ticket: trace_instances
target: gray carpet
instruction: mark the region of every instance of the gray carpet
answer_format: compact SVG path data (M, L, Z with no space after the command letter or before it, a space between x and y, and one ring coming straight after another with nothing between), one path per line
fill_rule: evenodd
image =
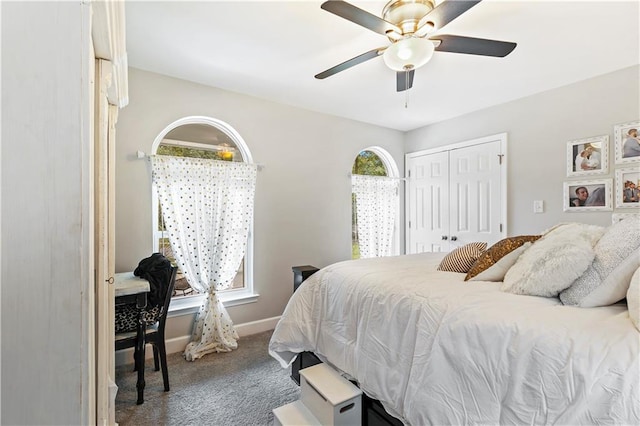
M118 389L116 400L116 421L121 425L213 425L217 426L264 425L273 425L272 409L299 399L299 388L290 377L290 370L281 368L278 362L268 355L267 346L271 335L270 331L240 338L237 349L229 353L209 354L193 362L184 361L181 353L168 355L168 369L171 391L164 392L161 372L153 370L153 360L146 360L144 401L143 405L136 405L136 387L137 373L133 373L133 364L116 367L116 382Z

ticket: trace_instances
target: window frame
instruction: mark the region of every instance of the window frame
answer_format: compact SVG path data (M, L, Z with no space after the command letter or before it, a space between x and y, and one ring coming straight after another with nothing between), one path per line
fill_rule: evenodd
M256 302L259 296L254 290L254 276L253 272L254 256L254 219L250 225L244 261L244 288L219 291L218 295L223 304L227 307ZM158 135L152 144L151 155L156 155L159 147L165 140L165 136L175 128L190 124L202 124L209 125L226 134L235 144L245 163L253 163L253 158L249 149L242 137L228 124L220 120L203 116L190 116L175 121L167 126ZM168 316L174 316L198 311L206 296L205 294L194 294L171 299ZM156 188L152 180L151 187L152 245L154 252L159 249L158 240L162 235L162 231L158 231L158 214L159 202ZM197 149L215 150L212 145L171 140L168 144Z

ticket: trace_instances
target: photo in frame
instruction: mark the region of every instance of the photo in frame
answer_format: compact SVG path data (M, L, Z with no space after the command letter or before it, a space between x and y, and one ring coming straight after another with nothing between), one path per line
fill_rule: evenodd
M567 177L603 174L608 173L608 169L609 135L587 138L567 142Z
M569 212L612 211L612 179L600 179L602 180L574 181L564 182L563 201L564 211Z
M637 121L614 125L615 160L615 164L626 164L640 161L640 138L637 133L640 129L640 120Z
M616 169L615 200L616 208L640 208L640 182L640 168L624 168L622 169Z

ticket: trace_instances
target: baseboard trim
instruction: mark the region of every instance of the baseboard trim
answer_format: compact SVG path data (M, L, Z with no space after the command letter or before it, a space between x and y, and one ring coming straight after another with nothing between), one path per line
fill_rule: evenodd
M235 325L234 327L240 338L274 329L281 316L269 318ZM185 335L172 338L166 340L166 349L168 354L183 352L190 340L191 335ZM133 363L133 348L115 351L115 366L123 365ZM153 352L148 345L145 351L145 359L153 359Z

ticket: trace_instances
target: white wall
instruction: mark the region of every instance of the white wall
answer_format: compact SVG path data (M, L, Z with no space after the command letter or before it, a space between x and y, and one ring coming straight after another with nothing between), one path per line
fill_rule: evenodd
M225 121L237 130L249 146L256 162L266 165L258 175L255 220L255 290L262 295L257 303L228 308L236 325L279 316L291 294L292 280L291 265L310 264L321 267L350 257L350 185L347 177L353 160L361 149L373 145L382 146L394 156L403 175L404 163L403 154L503 132L508 132L508 235L537 233L561 221L577 221L606 225L610 223L611 212L568 213L562 212L563 184L566 179L566 141L609 133L613 147L613 125L637 119L640 115L638 100L640 67L633 67L480 111L403 134L392 130L281 105L136 69L129 69L130 104L121 111L117 129L116 272L131 270L151 252L150 174L147 162L134 157L137 150L149 152L154 139L168 124L184 116L205 115ZM170 318L168 338L178 337L188 333L191 316ZM545 213L533 214L533 200L545 200ZM612 151L610 161L608 178L615 176Z
M92 270L90 264L89 170L90 146L89 57L90 51L89 4L85 2L1 2L2 77L1 242L2 263L1 314L2 359L1 372L1 423L9 425L61 424L70 425L91 424L94 420L88 403L90 391L91 299Z
M279 316L292 292L293 283L292 266L309 264L321 267L351 257L351 191L349 174L354 160L361 149L374 145L383 147L396 159L402 176L404 159L403 136L401 132L286 106L222 90L135 69L129 69L129 105L121 111L117 125L116 180L116 272L133 270L141 259L150 255L152 248L151 225L151 185L148 161L135 158L136 150L150 152L154 139L167 125L184 116L203 115L222 120L239 132L251 150L255 162L265 166L258 174L255 209L254 275L256 291L261 295L257 303L228 308L234 323L238 324ZM168 329L169 338L185 331L183 325L173 332L170 323ZM177 326L179 320L171 317L170 322Z
M559 222L575 221L603 225L611 224L611 212L563 212L563 181L583 179L566 178L566 145L567 141L608 134L610 139L609 175L590 176L586 179L614 178L615 174L613 125L640 119L640 67L636 66L469 114L412 131L405 135L405 152L413 152L503 132L508 132L508 235L537 233ZM533 214L533 200L544 200L545 209L544 214Z

